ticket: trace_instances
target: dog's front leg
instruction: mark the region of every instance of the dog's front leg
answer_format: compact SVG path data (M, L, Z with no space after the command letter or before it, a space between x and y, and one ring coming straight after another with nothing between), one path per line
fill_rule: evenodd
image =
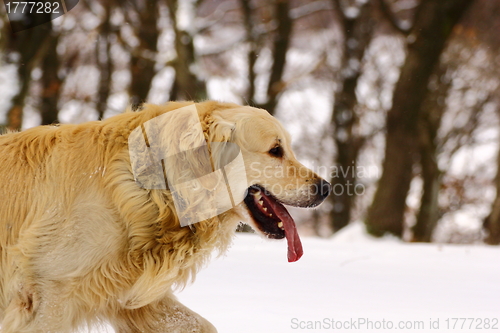
M213 325L205 319L179 302L173 297L166 298L158 302L136 309L124 309L119 311L115 318L110 319L117 333L137 333L141 332L160 333L218 333Z

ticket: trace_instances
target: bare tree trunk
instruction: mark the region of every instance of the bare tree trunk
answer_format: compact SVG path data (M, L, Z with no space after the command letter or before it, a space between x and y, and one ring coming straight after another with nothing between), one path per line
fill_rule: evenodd
M255 68L255 64L257 60L257 42L254 37L254 30L253 25L252 10L250 6L250 1L246 0L239 0L241 5L244 19L244 23L246 34L246 38L249 48L247 56L247 69L248 87L244 99L248 105L255 106L256 104L254 100L255 94L255 81L256 77Z
M275 0L276 2L274 11L278 26L274 39L273 48L273 62L267 90L267 102L263 105L261 107L267 110L270 114L274 114L278 101L279 94L284 90L285 84L283 80L283 75L286 62L286 56L289 47L293 22L289 15L289 0Z
M412 229L413 233L412 242L430 242L432 238L432 234L438 222L439 216L438 197L441 184L442 173L437 164L437 133L440 126L443 113L446 106L444 102L451 87L452 80L447 75L449 66L441 64L434 74L432 78L434 89L429 91L422 105L418 127L419 149L423 183L423 191L421 199L420 208L416 222Z
M52 30L52 25L50 21L46 23L26 30L15 33L9 30L10 33L8 37L7 52L15 52L19 54L18 68L19 90L17 94L12 99L11 106L7 114L7 127L11 130L17 130L21 129L23 120L23 111L26 98L28 94L31 81L31 73L38 59L42 56L46 49L45 42ZM43 13L43 14L26 15L32 20L44 22L50 14ZM22 21L16 21L15 24L21 25Z
M139 46L131 54L130 66L132 75L132 79L129 89L129 94L131 97L132 109L136 108L146 100L150 89L152 81L156 73L155 66L155 57L157 53L157 41L160 33L157 24L159 9L157 0L146 0L140 4L143 8L137 8L137 13L139 16L139 27L136 31L136 35L139 40Z
M173 64L175 72L175 79L172 90L170 94L170 99L175 100L203 100L207 98L206 86L191 70L196 62L195 51L193 41L193 37L186 31L179 29L177 25L177 18L176 16L178 3L177 0L166 0L170 16L171 22L175 35L175 47L177 56Z
M40 111L41 117L41 124L46 125L56 123L58 122L58 103L62 84L62 80L59 76L59 69L60 65L59 56L57 52L57 47L59 39L59 35L57 35L53 32L47 40L47 51L44 56L42 63L42 91Z
M442 173L439 169L436 158L436 147L432 133L422 133L421 135L425 137L421 140L420 149L420 162L422 170L423 186L423 191L421 199L420 208L415 226L414 225L412 242L430 242L431 240L433 231L437 224L439 217L438 197L441 183L441 179Z
M20 82L20 87L18 92L12 99L11 106L7 114L7 129L16 131L21 129L23 121L23 111L26 97L27 97L31 81L31 73L33 66L31 62L24 65L20 63L18 70L18 78Z
M289 14L290 8L289 0L275 0L274 5L274 15L278 25L275 34L274 32L273 49L273 63L271 67L271 72L267 86L267 102L260 104L256 104L255 106L266 110L271 114L275 113L278 104L279 96L285 87L285 83L283 80L283 75L286 63L286 56L290 43L290 39L292 35L293 21ZM251 64L249 59L249 71L251 65L253 70L253 64ZM249 58L254 56L249 55ZM255 79L255 74L252 78Z
M334 193L330 198L332 204L331 221L334 232L344 227L350 222L351 212L355 194L354 187L356 183L356 169L358 154L363 142L363 138L357 136L353 131L353 127L359 119L355 109L358 103L356 93L357 84L362 70L361 65L364 55L373 35L374 22L371 16L373 9L369 1L361 5L359 14L355 17L347 17L344 13L339 0L332 1L339 16L343 35L342 63L340 76L341 88L336 91L331 122L333 126L333 131L337 154L335 164L337 171L332 181Z
M239 0L242 10L244 21L244 26L246 33L246 40L249 45L249 50L247 56L248 87L244 98L248 104L261 108L266 109L270 114L274 114L280 96L286 85L283 79L284 70L286 65L286 56L289 48L293 25L293 21L289 14L290 8L289 0L273 0L273 13L276 24L276 31L270 33L273 41L271 70L266 92L266 102L262 103L256 103L254 99L255 95L255 85L256 75L254 67L257 59L259 49L258 44L259 42L255 36L254 27L254 19L252 16L252 10L250 6L250 1L244 0Z
M387 117L387 126L385 156L382 175L365 223L369 232L374 235L380 236L387 232L401 237L403 232L404 216L407 195L412 177L412 168L414 163L418 158L418 133L417 126L422 103L426 96L429 78L439 60L440 55L451 32L454 27L473 0L422 0L416 13L414 25L409 36L408 51L407 56L393 94L393 103Z
M103 118L107 108L109 95L111 90L113 67L113 62L111 56L111 43L110 39L112 31L111 30L110 15L111 9L111 1L104 1L103 5L105 12L103 20L100 27L100 32L96 46L96 60L100 75L96 106L96 111L97 109L99 119ZM132 103L138 103L140 100L135 99ZM137 83L133 83L134 87Z
M485 239L485 243L493 245L500 245L500 150L499 148L497 159L497 172L495 181L496 191L496 197L493 202L490 214L484 219L483 227L488 233Z

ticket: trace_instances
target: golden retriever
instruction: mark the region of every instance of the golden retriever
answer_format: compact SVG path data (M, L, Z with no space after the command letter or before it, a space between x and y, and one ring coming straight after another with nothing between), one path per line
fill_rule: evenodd
M0 136L0 320L2 333L46 332L75 332L79 327L107 321L119 332L217 332L209 322L177 301L172 291L189 282L214 251L223 253L229 245L239 222L249 223L257 231L270 238L288 238L288 261L297 261L303 253L294 222L282 204L303 207L315 207L329 195L330 185L297 161L291 149L290 137L278 121L264 110L233 104L208 101L201 103L171 103L161 106L146 104L142 111L125 113L105 120L73 125L43 126ZM194 153L205 141L210 152L209 164L213 171L222 168L230 162L225 148L215 143L233 143L237 148L236 155L243 157L245 177L240 177L246 188L227 186L233 197L229 209L215 212L181 226L178 210L187 214L183 202L187 199L193 207L206 207L207 197L191 198L174 177L192 180L205 189L214 189L221 176L204 178L204 153ZM162 135L178 138L179 152L191 149L191 153L168 156L157 165L169 182L161 187L153 184L158 177L142 159L145 149L131 152L131 135L151 120L171 112L194 105L199 124L160 123L162 127L147 143L147 149L152 149L152 141L165 141ZM223 178L229 185L238 170L229 168ZM174 206L172 187L183 194Z

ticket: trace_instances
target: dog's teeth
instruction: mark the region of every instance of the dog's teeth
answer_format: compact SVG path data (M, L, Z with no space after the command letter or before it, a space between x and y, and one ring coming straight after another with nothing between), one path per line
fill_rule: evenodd
M279 229L280 228L283 228L283 222L280 221L278 224Z
M259 200L258 203L258 204L262 206L263 204L263 200Z

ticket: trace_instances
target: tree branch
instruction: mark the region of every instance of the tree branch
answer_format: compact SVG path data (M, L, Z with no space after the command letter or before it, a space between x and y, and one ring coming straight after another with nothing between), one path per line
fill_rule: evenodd
M407 29L402 28L400 25L394 14L385 1L386 0L375 0L378 2L380 10L385 18L390 24L394 29L405 36L407 36L410 34L411 28Z
M308 3L299 7L291 9L289 14L291 18L295 20L315 13L330 10L333 8L329 5L329 2L322 0L318 1L316 1Z
M346 26L346 22L347 18L343 10L341 5L340 0L332 0L332 2L334 9L339 17L339 21L341 25L343 30L345 30L344 27Z

